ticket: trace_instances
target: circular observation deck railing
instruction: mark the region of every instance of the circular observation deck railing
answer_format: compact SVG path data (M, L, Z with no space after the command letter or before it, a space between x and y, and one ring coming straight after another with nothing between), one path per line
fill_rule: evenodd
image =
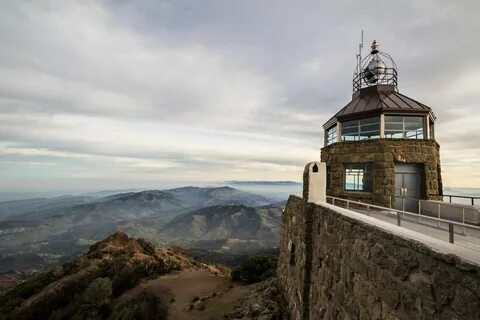
M353 91L354 93L363 88L364 88L376 85L392 85L395 91L398 91L398 80L397 71L394 67L390 68L378 67L372 69L364 70L360 73L355 74L353 80Z
M353 77L353 93L354 93L363 88L378 85L389 85L393 86L394 90L398 92L398 80L397 67L392 57L386 53L378 50L378 44L375 39L372 44L370 54L363 59L362 60L360 52L357 56L357 65Z

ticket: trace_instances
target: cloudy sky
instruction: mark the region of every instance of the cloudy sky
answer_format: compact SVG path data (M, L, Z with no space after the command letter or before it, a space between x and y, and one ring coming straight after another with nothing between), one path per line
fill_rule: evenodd
M399 91L432 107L437 115L437 139L441 145L444 185L455 187L480 187L480 89L480 68L479 1L202 1L0 1L0 191L29 191L153 187L167 181L278 180L299 180L304 163L318 159L323 140L322 124L351 99L351 81L361 29L365 32L366 49L374 38L379 41L381 50L391 54L399 67Z

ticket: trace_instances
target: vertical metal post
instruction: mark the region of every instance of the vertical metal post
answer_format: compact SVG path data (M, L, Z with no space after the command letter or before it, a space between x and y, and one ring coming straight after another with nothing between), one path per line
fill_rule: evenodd
M390 210L392 207L392 197L390 194Z
M332 198L332 205L335 205L335 198Z
M451 223L449 223L449 242L453 244L454 242L454 225Z
M347 199L346 204L346 208L349 209L349 202Z
M418 203L418 222L422 221L421 220L421 200L419 200Z
M439 202L438 207L438 217L440 220L441 216L441 207ZM440 229L440 222L438 219L438 226Z
M449 202L452 203L452 196L450 194L449 198Z
M465 208L462 208L462 223L465 224ZM466 226L462 225L462 234L465 235L465 227Z
M405 211L405 197L402 197L402 211Z
M400 226L401 226L401 213L397 211L397 225Z
M474 199L475 198L471 197L471 204L473 207L474 203Z

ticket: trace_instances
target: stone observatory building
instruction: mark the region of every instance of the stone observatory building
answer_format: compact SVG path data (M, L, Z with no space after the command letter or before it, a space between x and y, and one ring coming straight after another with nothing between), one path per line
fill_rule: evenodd
M435 116L431 108L399 92L397 68L391 56L378 50L378 46L375 40L371 47L371 53L363 59L359 58L353 80L353 99L324 124L325 136L324 146L321 150L321 161L326 163L327 177L327 195L411 211L418 211L418 199L441 200L442 190L439 145L435 140Z

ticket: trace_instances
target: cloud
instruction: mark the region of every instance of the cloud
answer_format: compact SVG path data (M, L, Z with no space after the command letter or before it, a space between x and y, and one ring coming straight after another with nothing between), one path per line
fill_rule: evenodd
M236 179L259 179L299 180L303 164L318 157L323 138L322 124L351 99L351 78L360 29L366 30L366 49L373 38L379 40L381 49L390 53L399 67L399 90L432 107L438 116L437 137L442 146L442 158L446 184L454 186L474 186L480 183L479 177L463 181L459 172L469 173L480 161L479 145L471 137L478 136L476 104L480 97L476 89L479 82L476 53L480 42L472 40L480 26L476 14L480 8L477 1L452 2L444 1L354 2L350 1L326 2L303 1L288 3L279 2L157 1L130 2L124 1L79 1L43 2L4 2L0 4L0 74L0 165L1 189L8 189L19 181L38 187L46 183L52 188L69 180L91 186L141 185L155 179L162 180L206 181ZM464 150L468 157L458 160L458 150Z

